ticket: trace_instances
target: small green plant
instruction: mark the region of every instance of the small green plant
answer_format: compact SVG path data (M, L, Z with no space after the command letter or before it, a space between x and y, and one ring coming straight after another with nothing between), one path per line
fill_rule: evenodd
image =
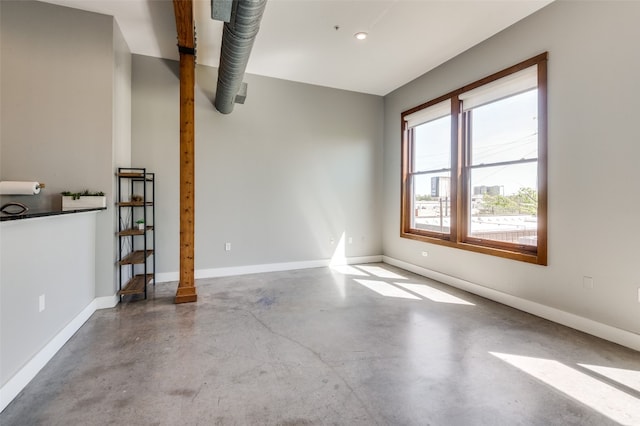
M144 219L139 219L135 222L138 224L143 224L145 223Z
M72 193L74 192L66 191L62 192L61 195L66 196L71 196L73 200L77 200L81 198L79 197L86 196L105 196L104 192L90 192L89 190L85 189L84 191L80 192Z

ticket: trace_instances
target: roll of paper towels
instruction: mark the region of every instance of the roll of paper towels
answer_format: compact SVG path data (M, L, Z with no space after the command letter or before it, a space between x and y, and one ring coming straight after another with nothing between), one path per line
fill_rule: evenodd
M0 195L32 195L39 194L42 185L38 182L14 181L2 181L0 184Z

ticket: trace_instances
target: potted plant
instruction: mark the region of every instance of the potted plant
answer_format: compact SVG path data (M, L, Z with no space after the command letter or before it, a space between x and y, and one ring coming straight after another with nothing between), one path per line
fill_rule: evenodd
M66 211L99 208L106 208L106 197L104 192L92 192L88 190L85 190L80 192L74 192L66 191L61 193L62 197L62 210Z
M138 219L136 222L139 230L144 231L145 229L145 223L144 219Z

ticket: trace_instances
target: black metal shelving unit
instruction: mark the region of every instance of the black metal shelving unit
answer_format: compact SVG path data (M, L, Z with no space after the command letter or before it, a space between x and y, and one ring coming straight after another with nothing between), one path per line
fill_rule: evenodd
M147 172L147 168L118 168L117 176L118 182L118 197L117 201L118 217L118 231L119 249L118 254L119 276L119 292L120 302L126 296L143 294L145 299L147 298L147 286L152 280L155 286L156 257L155 252L155 173ZM136 222L141 219L145 222L140 230Z

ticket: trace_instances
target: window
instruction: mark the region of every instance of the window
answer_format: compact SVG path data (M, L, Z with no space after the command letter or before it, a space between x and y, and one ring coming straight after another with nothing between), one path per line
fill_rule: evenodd
M401 236L408 238L539 264L546 264L546 74L547 52L402 113L402 175Z

